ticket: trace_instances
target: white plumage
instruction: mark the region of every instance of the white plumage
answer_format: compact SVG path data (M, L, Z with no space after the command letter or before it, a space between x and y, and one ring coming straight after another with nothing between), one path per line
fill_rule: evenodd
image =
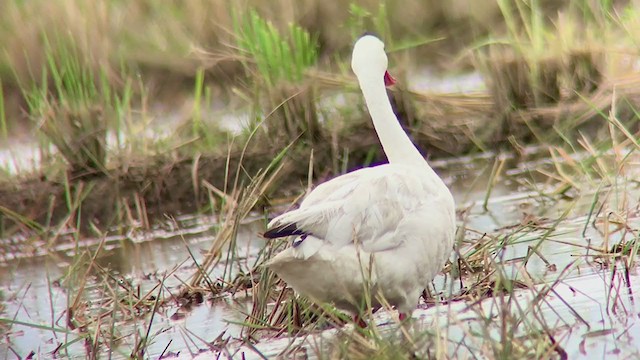
M410 313L416 307L420 294L445 263L452 249L455 231L455 215L453 199L447 187L429 166L401 128L391 108L385 89L387 60L383 43L374 36L364 35L354 46L352 67L357 76L377 132L390 163L374 167L361 169L335 178L318 186L306 196L299 208L280 215L270 222L265 236L273 238L297 234L292 246L278 254L266 264L296 291L316 301L333 303L339 308L359 314L365 303L365 296L371 293L371 305L376 307L388 302L404 314Z

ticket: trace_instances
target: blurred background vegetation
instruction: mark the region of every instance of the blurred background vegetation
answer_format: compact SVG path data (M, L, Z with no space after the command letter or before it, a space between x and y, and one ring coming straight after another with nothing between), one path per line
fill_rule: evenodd
M317 41L321 69L347 57L352 41L365 30L376 30L394 50L403 49L422 66L438 66L449 70L482 66L469 61L468 52L502 43L513 52L526 52L529 58L552 57L563 47L580 47L595 48L617 45L603 43L613 26L632 35L636 32L633 2L584 0L574 1L526 0L434 1L344 1L336 2L279 0L267 2L261 1L196 0L157 2L144 0L132 2L112 0L87 3L73 0L56 1L7 1L0 16L0 75L4 92L6 113L15 114L15 109L25 107L17 100L24 97L23 88L33 82L42 83L51 73L46 74L49 59L69 55L81 59L83 66L105 75L110 87L123 88L133 80L135 89L150 98L163 101L176 100L176 95L191 92L199 70L205 69L205 80L225 89L255 80L242 64L254 61L265 77L278 75L273 72L287 67L261 67L260 61L246 47L247 41L256 43L265 40L255 36L243 39L244 16L239 20L237 15L250 13L262 18L283 35L293 23L305 31ZM69 46L73 46L75 53L69 54Z

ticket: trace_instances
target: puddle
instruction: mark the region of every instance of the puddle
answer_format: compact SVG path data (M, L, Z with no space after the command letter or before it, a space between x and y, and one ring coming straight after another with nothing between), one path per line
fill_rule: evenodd
M27 140L21 139L22 140L10 141L5 148L0 149L0 170L9 175L14 175L23 172L27 172L27 173L40 166L42 155L36 144Z
M536 290L524 289L516 291L511 310L528 309L532 317L525 330L514 329L514 336L526 337L526 331L550 329L570 358L617 356L621 358L639 355L633 343L640 335L639 312L632 296L640 289L635 267L631 269L627 280L619 264L616 269L594 249L636 239L640 222L640 212L633 206L640 197L640 189L635 181L624 183L624 197L616 198L616 192L609 192L607 200L613 214L623 214L627 227L617 224L613 215L609 216L610 223L605 224L606 212L588 216L596 191L606 195L608 190L597 186L560 202L547 200L539 193L551 187L535 171L549 165L544 159L526 163L507 159L504 173L492 190L485 209L483 205L494 160L489 154L476 157L434 162L434 166L450 186L466 222L466 241L482 241L484 233L494 236L503 246L492 245L488 252L502 263L505 277L536 285ZM194 261L201 262L215 235L217 219L203 216L185 216L172 223L161 224L151 231L137 231L100 239L76 239L65 233L55 249L49 250L46 241L18 237L1 241L0 266L0 317L17 321L11 328L0 326L4 333L0 345L0 358L26 357L32 352L46 359L62 344L72 342L58 355L79 358L85 357L85 344L73 333L53 332L50 327L65 328L68 305L75 300L68 297L64 280L70 266L86 266L77 254L88 254L84 249L96 249L101 242L104 249L95 261L103 273L91 273L85 285L95 311L108 311L109 304L104 302L108 291L101 280L106 274L130 283L142 294L153 290L166 273L172 274L165 281L167 291L176 291L196 271ZM239 297L209 300L187 312L178 312L177 305L171 304L155 313L150 330L150 314L133 321L112 320L120 339L113 344L114 358L127 358L136 341L148 331L151 335L146 356L154 359L164 353L187 359L197 355L219 336L235 339L240 336L238 322L242 322L250 308L249 300ZM446 351L464 357L476 352L488 355L481 331L489 331L489 336L500 336L499 313L495 298L490 298L472 306L463 302L453 302L426 309L419 309L413 314L419 329L438 329L448 337ZM257 217L246 222L239 230L237 248L239 262L233 268L249 269L265 242L256 235L262 230L263 220ZM297 344L309 344L311 340L330 342L339 331L334 329L307 338L260 341L255 347L264 355L275 355ZM461 282L440 276L434 281L435 291L459 293ZM257 352L232 339L227 348L239 358L260 358ZM535 293L554 282L558 282L542 301L534 301ZM388 323L390 315L382 310L375 316L378 324ZM32 252L17 254L12 248L24 248L25 243L30 244ZM212 279L223 275L224 263L213 270ZM462 279L462 285L474 283L474 274ZM536 227L526 231L526 221L535 221ZM539 254L531 254L525 266L523 260L530 252L533 247ZM568 209L566 220L554 222ZM473 243L463 246L462 251L472 249ZM210 352L200 355L202 359L212 357ZM633 179L637 174L626 173L626 178ZM313 358L313 349L306 353Z
M478 72L471 72L454 75L446 75L443 77L432 69L427 67L416 67L408 70L409 76L407 76L409 88L416 91L423 92L450 93L456 93L461 94L477 92L487 90L483 78Z
M215 218L196 216L178 219L179 229L158 229L143 233L139 232L121 236L111 236L104 239L103 251L96 259L96 267L104 269L111 276L135 284L134 288L142 294L153 291L158 283L162 280L167 291L176 293L196 270L191 256L200 264L215 235ZM0 298L3 308L0 317L45 327L66 328L67 306L75 300L67 295L64 280L70 267L79 265L74 262L76 250L83 254L85 248L96 249L101 239L86 239L76 245L70 239L47 253L36 251L29 256L4 257L0 263ZM224 333L228 336L237 337L239 333L239 326L229 326L229 321L242 322L250 308L246 301L239 297L234 299L224 298L206 301L200 306L195 306L183 316L177 305L170 303L154 315L152 327L148 329L150 314L136 321L119 322L115 320L115 327L122 337L114 347L115 358L128 358L136 340L135 334L145 334L148 330L152 337L148 349L149 355L184 352L192 348L195 355L205 344L193 344L187 339L198 338L207 339L212 334ZM67 338L63 334L30 326L14 325L4 336L5 343L0 343L0 359L11 358L16 354L24 357L33 351L39 356L47 358L60 345L78 337L72 334ZM264 245L263 240L255 236L261 227L261 221L246 222L239 231L236 250L238 254L236 259L245 271L253 265L252 261ZM92 272L85 285L85 292L90 300L90 311L103 311L102 307L109 296L102 280L105 275ZM82 358L86 355L83 342L77 342L58 355ZM223 275L224 267L218 267L209 275L214 279ZM45 244L35 244L34 248L41 248ZM163 280L166 272L172 275ZM177 271L173 271L179 264L183 264Z

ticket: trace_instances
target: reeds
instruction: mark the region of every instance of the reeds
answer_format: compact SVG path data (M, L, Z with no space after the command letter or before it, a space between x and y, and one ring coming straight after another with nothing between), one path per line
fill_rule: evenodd
M80 52L72 38L62 35L58 35L51 39L44 35L45 42L45 53L48 65L42 70L42 79L34 79L25 94L29 109L29 115L48 140L67 161L72 176L107 174L107 151L106 136L109 128L115 128L113 119L117 114L118 106L126 106L128 99L124 99L112 88L105 68L93 69Z
M242 63L248 73L253 75L254 82L252 89L255 103L259 105L257 118L269 118L264 124L269 137L294 139L302 136L311 144L321 137L316 104L316 87L309 81L303 77L305 72L318 61L318 46L317 37L295 24L289 24L286 31L280 31L269 21L261 17L255 10L251 10L242 15L235 14L234 31L237 37L237 46L243 59Z
M497 112L508 118L514 118L520 110L552 106L575 98L580 94L585 97L595 92L601 83L606 64L605 48L602 44L611 40L611 23L606 7L585 3L560 10L558 16L546 16L540 1L534 1L528 4L522 1L498 1L507 30L504 37L490 39L478 47L475 57L478 69L484 74L495 102ZM593 15L590 20L584 18L589 14ZM513 131L513 126L505 131Z

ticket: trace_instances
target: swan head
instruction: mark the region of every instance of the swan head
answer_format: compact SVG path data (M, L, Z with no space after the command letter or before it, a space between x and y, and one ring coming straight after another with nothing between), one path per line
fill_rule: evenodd
M380 39L373 35L369 34L365 34L358 39L354 45L351 65L354 72L360 81L369 77L384 79L385 85L388 86L395 84L395 79L389 75L387 70L388 64L388 59L385 50L385 45Z

